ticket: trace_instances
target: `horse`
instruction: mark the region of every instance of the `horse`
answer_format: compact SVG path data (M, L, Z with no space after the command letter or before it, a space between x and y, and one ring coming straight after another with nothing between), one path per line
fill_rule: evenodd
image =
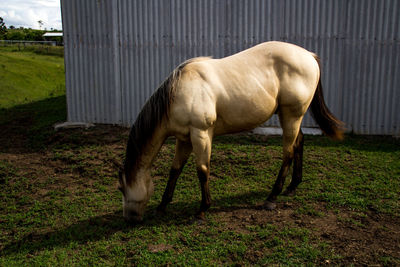
M175 68L144 105L131 129L127 143L125 160L119 172L119 189L123 195L123 217L130 222L142 222L147 204L154 191L154 187L150 172L154 160L167 137L175 136L176 140L175 153L165 191L157 210L161 214L165 214L167 205L171 202L177 181L190 154L194 152L197 173L201 188L201 199L200 208L196 215L201 220L205 220L205 213L211 205L209 185L211 148L214 136L250 130L265 122L274 114L278 114L283 134L283 161L275 183L263 206L269 210L275 209L277 197L282 191L285 179L293 162L293 171L291 181L284 194L292 196L302 180L303 136L300 126L309 105L314 119L324 133L334 139L343 139L343 123L332 114L325 104L322 90L320 60L317 55L293 44L275 41L262 43L233 55L223 58L200 57L187 60Z

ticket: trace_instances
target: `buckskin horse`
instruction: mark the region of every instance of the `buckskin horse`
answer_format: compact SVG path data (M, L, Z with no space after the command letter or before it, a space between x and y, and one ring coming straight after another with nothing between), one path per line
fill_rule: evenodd
M284 194L293 194L302 179L303 136L300 126L303 118L309 106L315 120L325 134L334 139L343 139L343 123L332 114L325 104L322 91L320 62L317 55L293 44L274 41L263 43L228 57L217 59L202 57L190 59L178 66L160 86L145 104L132 127L127 144L125 161L119 173L119 188L123 194L123 217L129 221L134 222L141 221L147 204L155 189L150 173L153 161L168 136L176 136L175 154L166 188L160 204L157 209L161 213L165 212L166 206L172 199L177 180L190 154L194 152L198 178L200 182L202 198L197 218L205 219L205 213L212 203L209 189L210 159L213 136L250 130L265 122L274 114L278 114L283 133L283 161L276 181L264 205L265 209L275 209L277 197L281 192L292 161L294 162L292 179Z

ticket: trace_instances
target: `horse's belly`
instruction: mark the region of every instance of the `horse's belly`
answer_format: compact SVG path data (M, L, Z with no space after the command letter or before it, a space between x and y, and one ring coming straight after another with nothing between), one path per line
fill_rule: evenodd
M230 101L224 105L217 106L217 121L216 121L214 133L218 135L243 131L250 130L258 126L268 120L274 113L277 107L277 103L275 99L269 96L264 95L257 98L249 99L243 98L237 101Z

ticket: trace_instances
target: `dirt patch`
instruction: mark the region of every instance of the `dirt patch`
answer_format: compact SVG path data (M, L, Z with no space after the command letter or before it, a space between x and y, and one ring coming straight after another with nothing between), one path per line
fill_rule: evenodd
M83 129L63 130L55 132L45 141L45 149L33 149L27 145L27 134L14 134L15 122L3 129L5 133L0 139L0 152L0 160L5 166L4 175L0 171L0 176L8 176L8 183L13 184L27 180L20 185L25 187L25 193L18 194L17 198L22 198L26 195L31 199L43 200L48 198L48 192L58 189L66 190L72 193L81 190L92 190L95 180L90 178L94 176L100 176L116 177L118 168L115 163L121 164L124 156L125 146L129 129L122 127L116 127L105 125L99 125L92 129ZM12 170L13 174L9 174Z
M148 245L148 250L153 253L163 252L164 251L171 250L173 247L171 245L165 244L156 244L152 245Z
M388 258L390 266L390 259L400 258L400 227L399 218L392 217L384 214L379 214L373 211L369 211L365 213L361 213L344 208L334 211L326 208L324 203L317 203L313 205L313 210L317 211L318 215L312 214L302 214L298 212L298 206L287 203L281 203L276 210L270 211L263 209L261 205L254 207L247 207L223 210L213 212L216 216L216 220L224 225L230 230L241 233L248 234L251 227L258 226L264 227L268 225L274 226L274 231L278 232L284 228L301 228L309 230L310 242L316 244L322 242L329 244L335 254L342 256L335 261L324 261L320 264L368 265L375 264L380 266L383 259ZM260 258L260 251L255 249L254 254L250 251L245 256L250 260ZM254 242L264 242L261 238Z

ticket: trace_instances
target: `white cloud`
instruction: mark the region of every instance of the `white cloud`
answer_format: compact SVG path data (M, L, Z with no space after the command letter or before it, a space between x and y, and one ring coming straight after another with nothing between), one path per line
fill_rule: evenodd
M43 25L42 29L46 28L49 30L52 28L61 30L62 28L61 17L60 0L0 0L0 17L2 17L7 27L12 25L16 27L23 27L28 28L39 29L39 25L38 22L39 20L43 21Z

